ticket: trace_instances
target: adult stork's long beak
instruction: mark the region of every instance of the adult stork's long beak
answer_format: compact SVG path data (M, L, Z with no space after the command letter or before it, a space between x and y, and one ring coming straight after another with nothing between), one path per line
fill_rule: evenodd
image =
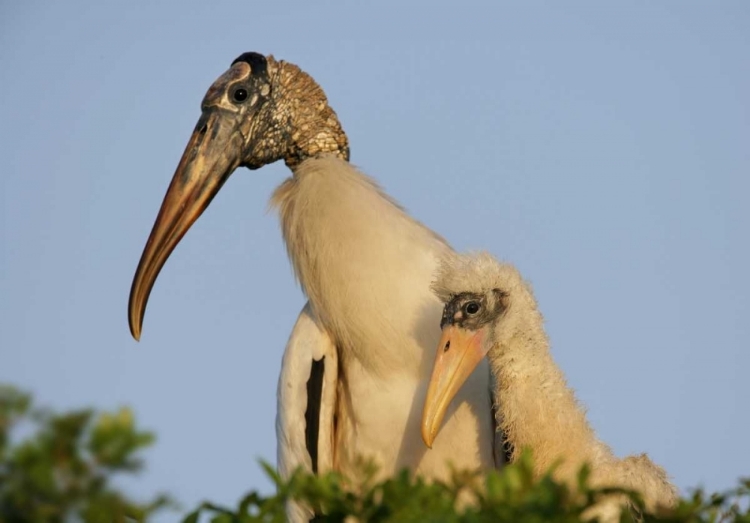
M422 439L430 449L436 437L451 401L479 363L486 354L484 339L484 330L472 331L452 325L448 325L443 328L443 333L437 349L437 353L423 410L421 429Z
M239 114L216 106L205 108L188 143L168 189L142 255L132 284L129 301L129 324L132 335L137 341L140 337L146 305L153 285L161 269L177 244L206 208L230 175L241 164L242 144L242 135L239 131Z
M253 168L257 168L252 156L253 136L252 130L258 127L255 117L260 106L265 102L270 91L266 58L257 53L243 53L209 88L202 102L202 114L188 143L170 184L142 255L132 284L128 310L130 331L135 339L139 339L148 298L158 274L173 250L191 226L207 207L231 174L241 164Z

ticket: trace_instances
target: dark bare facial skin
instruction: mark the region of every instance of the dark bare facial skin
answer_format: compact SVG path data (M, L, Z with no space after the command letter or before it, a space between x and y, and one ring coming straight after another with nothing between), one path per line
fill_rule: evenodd
M457 294L445 305L440 325L441 329L448 325L453 325L468 330L475 331L496 320L505 310L507 306L506 302L507 294L499 289L493 289L490 295L467 292Z

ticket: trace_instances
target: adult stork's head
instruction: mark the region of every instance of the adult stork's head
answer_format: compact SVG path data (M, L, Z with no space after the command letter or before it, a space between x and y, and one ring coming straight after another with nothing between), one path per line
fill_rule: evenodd
M327 153L349 160L348 142L334 111L329 106L324 92L311 77L292 64L255 53L245 53L236 59L228 70L217 79L209 89L202 102L202 114L188 143L168 189L141 258L132 284L129 303L129 326L134 339L139 339L148 297L160 270L179 241L207 207L229 176L240 166L256 169L282 158L291 169L305 159Z

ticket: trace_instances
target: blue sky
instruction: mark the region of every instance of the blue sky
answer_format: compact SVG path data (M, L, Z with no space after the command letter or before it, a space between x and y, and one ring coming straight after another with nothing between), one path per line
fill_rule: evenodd
M200 101L209 86L242 51L257 51L297 63L321 83L350 137L353 162L375 178L416 217L446 237L459 250L482 248L516 264L534 285L557 359L599 434L620 455L645 451L667 469L680 487L726 488L750 471L749 441L750 295L748 228L750 183L750 4L743 2L438 2L316 3L162 2L4 2L0 7L0 139L2 154L0 225L0 378L33 391L40 402L59 407L132 405L143 425L158 432L158 445L147 454L148 470L126 486L138 495L168 489L189 508L204 498L231 503L250 488L269 488L255 460L275 460L274 424L276 384L283 347L304 299L293 279L274 214L265 212L269 195L289 173L282 164L236 173L171 257L152 292L140 345L129 336L126 309L131 278L171 176L199 114Z

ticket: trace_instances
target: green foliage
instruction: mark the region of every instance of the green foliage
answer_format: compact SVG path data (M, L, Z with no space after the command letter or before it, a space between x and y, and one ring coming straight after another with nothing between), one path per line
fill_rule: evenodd
M34 407L30 396L10 386L0 385L0 523L52 523L72 521L91 523L116 523L130 521L145 522L154 513L171 503L166 496L158 496L146 503L141 504L134 502L111 486L111 478L117 473L130 473L138 471L142 465L137 453L154 442L153 434L138 429L129 410L125 407L112 414L104 413L97 416L90 410L80 410L59 414ZM13 432L29 430L30 434L17 443L13 443Z
M363 465L362 480L355 485L337 473L315 476L299 471L286 481L281 479L273 467L263 464L266 473L276 485L276 493L266 496L252 491L231 509L207 502L184 518L183 523L211 522L216 523L282 523L285 519L284 507L289 499L301 500L320 514L315 521L472 523L498 522L529 523L555 522L568 523L580 522L585 511L607 494L628 496L635 510L623 514L622 523L636 521L683 523L750 523L750 480L742 480L738 487L725 493L708 495L699 489L672 510L656 515L644 513L642 504L635 493L614 489L595 489L588 486L588 470L582 470L575 491L556 481L549 475L535 480L530 456L524 455L518 463L486 475L456 472L449 483L427 483L405 471L385 481L375 481L375 468ZM137 428L131 412L124 408L114 413L96 414L89 409L58 414L34 407L30 396L8 386L0 385L0 523L104 523L147 522L158 511L173 504L166 496L158 496L145 503L137 503L110 485L115 474L137 472L142 466L138 453L153 443L154 435ZM27 435L19 440L18 432Z
M743 480L739 487L725 494L708 496L698 490L672 510L658 514L646 514L637 493L617 489L595 489L588 486L588 470L580 471L578 489L574 492L548 475L534 480L530 457L525 455L520 461L500 471L494 471L484 476L457 472L450 483L427 483L405 471L395 477L376 483L370 480L371 472L361 484L352 485L337 473L315 476L298 471L287 481L282 480L271 466L262 464L266 472L276 485L276 494L264 497L254 492L243 498L235 509L205 503L185 518L182 523L195 523L209 516L212 523L280 523L284 521L284 504L289 499L302 500L321 514L315 521L333 522L356 521L368 522L503 523L581 522L585 511L607 495L622 495L630 498L633 511L623 513L621 522L721 523L725 522L750 523L750 480ZM456 501L460 498L474 501L457 509Z

